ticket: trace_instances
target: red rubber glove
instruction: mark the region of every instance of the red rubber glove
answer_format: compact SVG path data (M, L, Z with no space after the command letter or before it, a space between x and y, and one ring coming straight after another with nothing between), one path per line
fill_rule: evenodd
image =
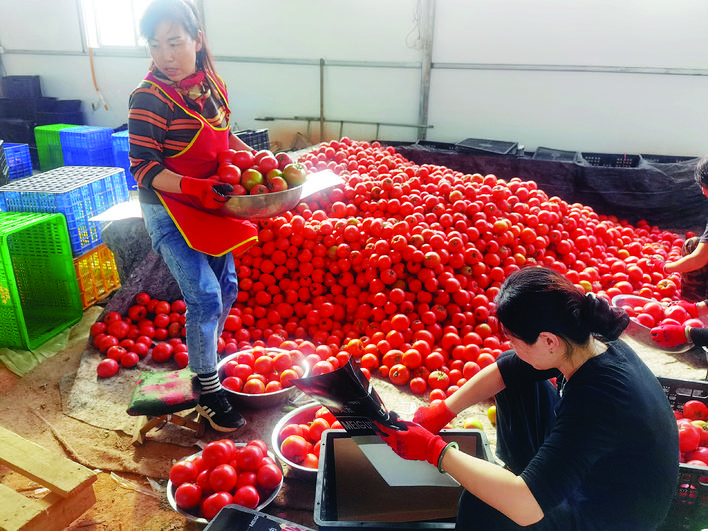
M692 303L684 300L679 300L676 304L683 308L687 311L691 318L698 318L698 311L696 303Z
M398 430L386 427L377 423L376 425L382 433L381 438L393 449L396 454L405 459L410 460L425 460L437 467L441 452L447 444L440 436L433 434L421 426L412 422L406 421L398 421L408 429L404 430Z
M202 179L187 177L181 177L180 184L181 192L196 197L206 209L218 209L228 200L228 196L233 190L232 184L223 183L210 179Z
M673 347L684 344L688 342L686 336L684 325L676 325L666 324L653 328L650 332L652 340L662 347Z
M415 413L413 417L413 422L419 424L432 433L436 434L455 418L456 414L451 411L447 406L444 400L441 400L434 405L419 408Z

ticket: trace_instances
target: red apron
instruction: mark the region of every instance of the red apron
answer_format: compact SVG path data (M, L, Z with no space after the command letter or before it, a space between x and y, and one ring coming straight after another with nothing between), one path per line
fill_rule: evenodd
M257 227L248 221L227 217L204 209L200 202L192 196L155 190L158 196L190 247L198 251L214 256L221 256L229 252L240 255L257 242ZM177 105L202 123L200 129L186 149L176 155L164 158L164 166L173 172L195 178L208 178L215 174L218 166L217 155L228 148L229 127L215 128L199 114L186 106L182 97L173 86L168 85L149 73L144 79L158 88ZM212 83L218 89L228 106L225 89L219 80L208 76Z

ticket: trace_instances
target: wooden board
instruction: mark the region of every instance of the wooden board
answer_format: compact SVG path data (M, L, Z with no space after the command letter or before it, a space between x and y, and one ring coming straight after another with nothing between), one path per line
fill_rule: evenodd
M50 493L39 499L30 499L0 483L0 531L46 531L52 529L62 529L82 514L95 503L95 495L92 485L97 476L91 470L41 446L29 441L10 431L0 427L0 462L19 474L48 489Z

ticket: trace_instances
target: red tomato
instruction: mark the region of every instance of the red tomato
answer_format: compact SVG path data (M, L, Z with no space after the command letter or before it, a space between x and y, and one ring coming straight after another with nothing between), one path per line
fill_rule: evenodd
M209 485L215 492L224 491L231 491L236 486L237 480L237 473L234 467L227 463L218 465L211 470L209 474Z
M153 347L151 355L152 359L157 362L166 362L171 358L174 351L174 347L168 343L158 343Z
M685 422L678 425L679 441L679 447L681 452L689 452L695 450L699 446L701 439L701 430L700 430L689 422Z
M248 394L261 394L265 393L266 389L265 383L261 379L252 377L247 379L242 388L242 392Z
M232 458L232 449L225 443L221 441L212 441L205 446L201 454L204 464L207 469L212 469L218 465L228 463Z
M295 463L301 463L307 454L308 444L307 440L303 437L299 435L291 435L286 438L283 441L280 448L281 452L285 458Z
M428 385L433 389L446 389L450 383L450 379L448 375L444 372L440 370L432 371L428 377Z
M223 507L232 503L235 503L235 500L229 492L216 492L203 500L201 506L201 512L205 519L210 520L214 518Z
M103 378L107 378L112 376L116 374L120 367L119 363L113 359L107 358L98 363L97 369L97 373L99 377Z
M683 415L687 418L691 420L708 420L708 407L705 403L698 400L690 400L683 404Z
M330 429L330 423L324 418L320 417L314 419L310 424L309 429L310 437L313 442L316 442L320 440L322 434L325 430Z
M256 473L257 484L266 489L272 490L279 486L283 478L281 470L275 464L266 464L259 467Z
M225 164L218 167L217 173L219 180L225 183L231 184L233 185L240 184L241 174L241 170L238 166L231 164Z
M239 470L256 471L260 465L263 458L266 455L258 445L247 445L239 450L237 457L237 459Z
M258 446L262 451L264 456L267 456L268 451L268 447L266 442L260 439L251 439L247 444L247 446L252 445Z
M257 490L254 486L245 486L237 489L233 496L233 503L247 508L254 509L260 504L260 497Z
M254 165L255 161L255 157L251 151L245 150L239 150L232 154L232 161L231 163L243 170L250 168Z
M182 483L175 489L174 496L175 502L177 506L186 509L197 507L202 502L202 490L200 486L194 483Z

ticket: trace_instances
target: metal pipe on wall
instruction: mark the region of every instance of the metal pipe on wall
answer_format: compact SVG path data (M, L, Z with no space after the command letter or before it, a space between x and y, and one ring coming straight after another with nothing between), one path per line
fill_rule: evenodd
M421 23L423 27L422 34L421 82L420 86L419 111L418 123L424 126L428 124L429 114L430 86L431 81L432 59L432 51L434 34L435 4L435 0L424 0L425 7ZM427 134L427 127L421 127L418 132L418 139L425 139Z

